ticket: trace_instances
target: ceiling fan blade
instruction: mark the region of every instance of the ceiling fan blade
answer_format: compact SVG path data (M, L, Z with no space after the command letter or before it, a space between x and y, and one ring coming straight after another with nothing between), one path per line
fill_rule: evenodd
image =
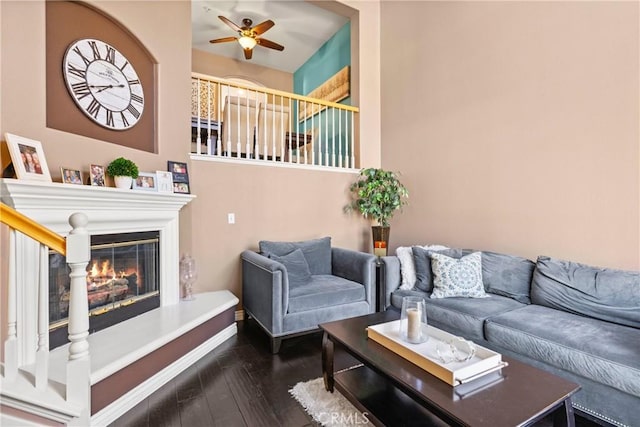
M223 16L218 16L218 18L228 25L230 27L235 31L240 32L242 31L242 28L225 17Z
M252 57L252 49L244 49L244 53L245 59L250 60Z
M253 27L252 30L256 35L260 35L262 34L274 26L276 24L271 20L267 20Z
M279 51L283 51L285 47L281 45L272 41L262 38L257 38L256 41L258 45L268 48L274 49Z
M208 41L211 43L219 43L235 41L237 40L237 37L223 37L225 38L220 38Z

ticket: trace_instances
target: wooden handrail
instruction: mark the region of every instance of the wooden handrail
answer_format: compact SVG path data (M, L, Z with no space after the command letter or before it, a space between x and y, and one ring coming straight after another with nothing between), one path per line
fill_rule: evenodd
M30 237L53 250L66 257L66 242L65 238L43 226L3 203L0 203L0 221L10 227Z

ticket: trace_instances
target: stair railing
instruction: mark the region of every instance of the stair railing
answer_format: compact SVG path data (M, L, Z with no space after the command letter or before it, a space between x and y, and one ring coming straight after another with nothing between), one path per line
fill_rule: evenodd
M25 338L17 334L17 286L21 285L20 280L16 273L16 233L21 233L40 243L40 252L37 312L37 343L34 387L39 390L44 390L48 384L49 332L49 317L48 258L49 248L65 256L70 269L70 292L68 329L70 342L68 360L66 368L66 401L80 405L84 416L88 419L90 400L90 361L88 337L89 333L89 319L87 299L86 270L90 257L90 236L87 229L88 219L84 213L74 213L68 218L71 229L69 235L65 238L41 225L3 203L0 203L0 221L9 227L9 254L7 304L7 335L4 345L5 354L4 371L4 385L16 379L20 369L19 356L20 340Z

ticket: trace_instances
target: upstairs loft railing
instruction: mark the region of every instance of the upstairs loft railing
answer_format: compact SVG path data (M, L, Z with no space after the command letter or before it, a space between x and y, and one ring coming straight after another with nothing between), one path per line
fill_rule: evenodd
M39 392L55 389L49 385L49 303L48 260L49 248L65 256L70 269L69 332L69 344L66 378L66 387L62 398L74 407L79 408L78 415L80 422L88 421L90 372L88 335L89 331L86 278L86 269L90 255L90 237L86 227L88 221L85 214L73 213L68 220L72 228L67 239L61 236L34 221L1 202L0 205L0 221L9 228L9 253L7 293L7 330L4 344L5 356L1 392L2 398L13 402L28 398L30 393L24 394L24 378L34 378L29 381L35 390ZM35 361L20 361L19 350L25 337L20 336L17 313L17 286L26 286L25 279L18 276L16 240L18 232L39 242L39 265L32 267L38 270L37 299L32 305L38 308L32 311L37 327L37 348L35 354ZM23 374L21 370L36 363L33 376ZM37 392L33 404L38 405Z
M355 123L359 108L272 89L250 86L219 78L193 73L191 99L192 107L192 154L232 159L237 158L259 160L282 164L312 165L322 167L355 169L358 165Z

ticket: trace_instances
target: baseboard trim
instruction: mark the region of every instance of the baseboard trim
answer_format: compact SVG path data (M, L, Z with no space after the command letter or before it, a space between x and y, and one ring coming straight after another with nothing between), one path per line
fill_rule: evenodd
M234 323L229 326L193 350L171 364L141 384L137 386L92 416L91 421L91 426L104 426L110 424L143 400L205 355L220 345L228 339L237 334L237 325Z

